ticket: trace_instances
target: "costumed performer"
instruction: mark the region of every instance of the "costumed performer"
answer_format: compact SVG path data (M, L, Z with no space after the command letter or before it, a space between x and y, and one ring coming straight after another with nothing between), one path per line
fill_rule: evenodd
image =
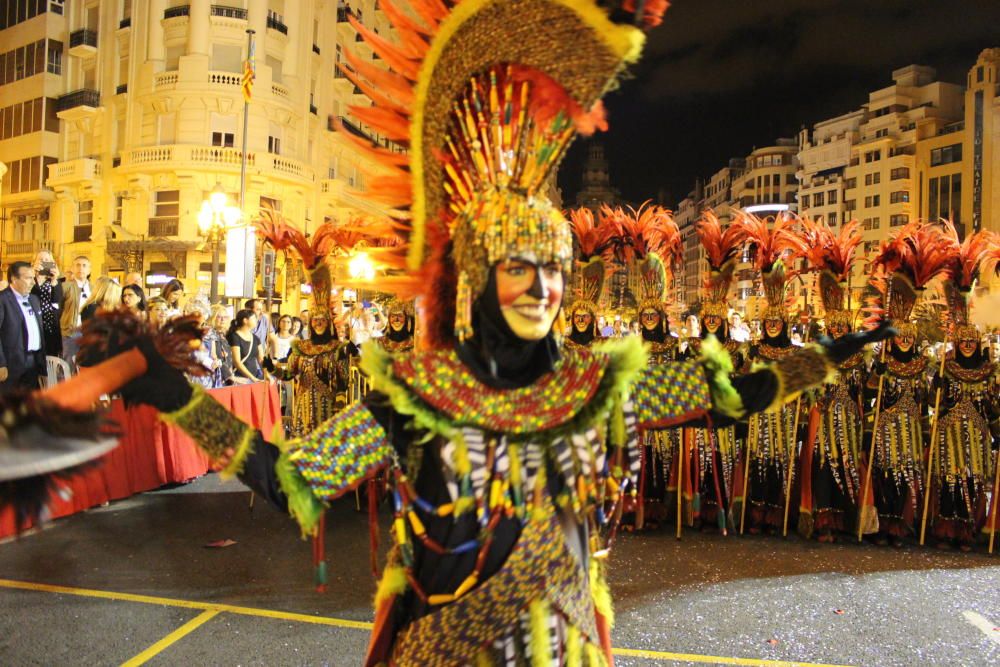
M604 288L608 267L605 257L614 243L615 226L599 218L597 224L591 210L586 207L570 211L570 225L580 257L575 259L574 276L576 284L575 297L566 310L569 332L564 339L565 346L589 347L602 339L602 335L598 328L599 314L604 295Z
M598 5L581 0L536 0L512 2L411 3L410 13L385 0L380 5L395 25L400 43L389 43L352 19L355 28L396 70L388 72L348 56L347 75L377 100L378 107L352 111L393 141L410 141L406 156L359 141L358 146L383 160L393 174L371 188L406 208L410 266L427 295L427 351L392 356L370 346L363 357L375 391L304 437L276 446L159 361L147 344L139 348L152 357L151 372L122 389L128 400L152 403L214 458L225 461L224 474L237 474L259 494L291 513L310 534L327 505L379 471L388 471L392 485L395 545L376 595L376 619L365 664L429 665L610 664L610 598L602 574L616 505L639 469L638 429L663 428L702 418L711 411L734 418L781 403L823 380L837 363L892 329L849 336L828 347L811 346L730 384L730 362L721 347L704 345L701 359L647 367L639 341L632 338L591 350L559 349L552 334L573 254L568 224L541 192L577 130L604 123L589 112L626 62L637 57L641 32L611 21Z

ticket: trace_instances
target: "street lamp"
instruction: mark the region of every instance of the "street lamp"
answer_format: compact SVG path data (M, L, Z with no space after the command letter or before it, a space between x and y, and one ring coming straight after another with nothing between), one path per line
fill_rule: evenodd
M225 240L227 228L237 223L241 216L240 208L228 205L228 197L221 184L217 184L207 199L203 203L198 214L198 223L200 231L212 245L212 264L210 298L213 305L219 302L218 293L220 254L220 245Z

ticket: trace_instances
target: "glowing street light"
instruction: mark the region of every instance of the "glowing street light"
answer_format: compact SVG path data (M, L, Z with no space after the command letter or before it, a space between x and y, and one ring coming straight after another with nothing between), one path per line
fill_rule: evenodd
M227 228L238 223L242 214L238 207L228 205L228 195L219 183L203 202L198 214L198 225L201 232L212 245L213 250L211 279L210 298L212 304L218 303L219 266L220 260L220 244L225 240Z

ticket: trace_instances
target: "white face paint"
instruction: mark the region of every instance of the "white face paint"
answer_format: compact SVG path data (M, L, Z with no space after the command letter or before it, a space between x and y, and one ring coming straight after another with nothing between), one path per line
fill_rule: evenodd
M549 334L561 306L564 282L561 267L556 262L540 266L521 258L512 258L498 264L496 270L496 289L501 312L507 324L515 335L524 340L540 340Z

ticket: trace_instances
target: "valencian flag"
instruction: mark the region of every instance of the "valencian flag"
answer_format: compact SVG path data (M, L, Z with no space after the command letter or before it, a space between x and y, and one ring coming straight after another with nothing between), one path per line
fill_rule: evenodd
M251 101L252 93L255 77L255 42L251 39L248 49L248 57L244 64L244 68L241 83L241 87L244 99L247 104Z

